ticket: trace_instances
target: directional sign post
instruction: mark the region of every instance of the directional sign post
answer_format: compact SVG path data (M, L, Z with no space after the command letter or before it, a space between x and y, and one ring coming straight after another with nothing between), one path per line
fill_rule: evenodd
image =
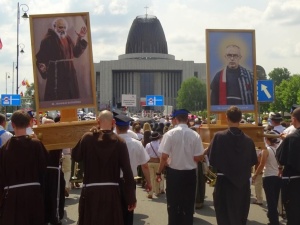
M16 94L2 94L1 97L1 102L2 106L21 106L21 96Z
M257 101L260 102L274 102L274 85L273 80L258 80L257 83Z
M164 97L160 95L147 95L146 98L146 106L164 106Z

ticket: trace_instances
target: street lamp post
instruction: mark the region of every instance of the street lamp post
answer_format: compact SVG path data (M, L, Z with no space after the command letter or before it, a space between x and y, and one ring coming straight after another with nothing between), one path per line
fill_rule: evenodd
M7 72L6 72L6 95L7 93L7 79L11 77L9 75L11 74Z
M18 1L17 8L17 53L16 70L16 94L18 94L18 89L19 89L18 85L18 81L19 63L19 49L20 45L21 45L21 51L23 54L24 50L22 49L26 46L24 44L20 44L19 43L19 33L20 15L20 7L24 13L22 17L23 18L25 19L28 18L27 12L29 9L28 5L24 4L19 4L19 2Z

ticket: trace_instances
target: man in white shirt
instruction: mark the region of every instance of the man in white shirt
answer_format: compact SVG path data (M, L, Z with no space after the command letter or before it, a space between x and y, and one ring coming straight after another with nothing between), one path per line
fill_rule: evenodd
M270 115L271 125L274 127L273 130L275 133L281 134L286 128L279 123L282 121L282 117L280 113L275 113Z
M187 126L189 111L182 109L174 111L172 117L177 125L176 127L165 133L162 140L158 151L162 154L159 168L157 174L157 179L161 179L161 173L165 166L167 166L167 162L169 159L169 164L167 168L167 175L166 188L168 216L168 225L179 225L183 224L188 225L193 225L193 219L196 185L196 174L197 162L202 161L204 157L203 154L204 150L200 136L197 132L195 132Z
M288 135L296 131L296 129L292 123L290 126L285 129L282 133L281 137L284 138ZM293 103L290 114L292 114L295 109L300 107L300 105L294 104Z
M2 114L0 114L0 140L1 138L0 143L0 147L2 147L13 135L9 132L5 130L6 124L6 116Z
M140 164L147 182L146 186L147 185L146 189L150 191L152 188L150 179L150 175L148 166L148 162L150 158L143 146L141 142L131 137L128 132L129 124L132 119L124 115L120 114L115 116L116 126L116 132L119 136L125 140L128 150L130 161L132 171L134 177L137 176L137 168ZM133 211L128 211L126 202L124 196L125 196L122 181L121 179L120 186L124 221L124 225L133 225ZM122 177L123 174L121 174L121 178Z

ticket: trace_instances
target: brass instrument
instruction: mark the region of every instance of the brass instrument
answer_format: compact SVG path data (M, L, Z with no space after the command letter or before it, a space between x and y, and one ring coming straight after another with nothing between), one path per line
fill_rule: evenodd
M210 165L207 170L205 175L207 179L207 184L208 182L209 186L214 187L217 179L217 175L211 170L212 168Z
M77 180L77 176L79 169L80 171L78 164L78 162L75 162L73 172L73 176L70 178L73 180Z

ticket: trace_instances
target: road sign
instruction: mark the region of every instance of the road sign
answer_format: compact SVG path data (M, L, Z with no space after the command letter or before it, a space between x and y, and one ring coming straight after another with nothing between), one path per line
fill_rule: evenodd
M257 83L257 101L260 102L273 102L274 100L274 85L273 80L258 80Z
M122 106L125 107L136 107L136 95L126 94L122 94Z
M164 106L164 97L161 95L147 95L146 98L146 106Z
M2 94L1 97L1 102L2 106L21 106L21 96L16 94Z

